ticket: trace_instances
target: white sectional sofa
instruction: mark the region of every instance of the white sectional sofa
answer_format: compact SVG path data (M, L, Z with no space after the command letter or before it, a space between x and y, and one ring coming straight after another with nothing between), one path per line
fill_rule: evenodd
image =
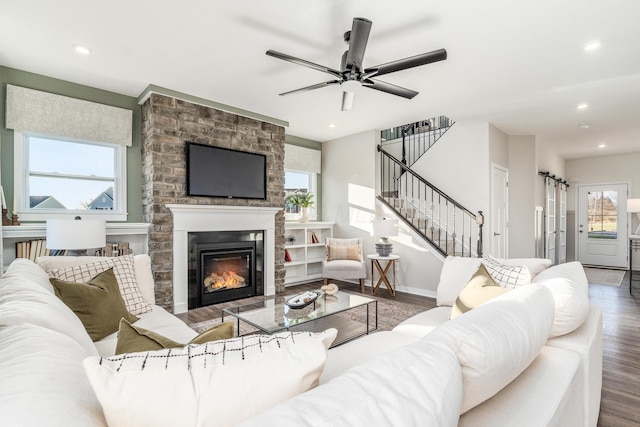
M588 287L582 266L577 262L547 268L540 260L508 260L503 262L530 263L533 281L449 321L450 304L480 263L477 259L447 258L442 272L438 294L439 306L406 320L392 331L378 332L329 350L319 386L283 402L245 421L245 426L389 426L458 425L469 426L596 426L602 377L602 315L599 307L588 304ZM107 426L101 406L89 382L82 363L87 358L114 355L116 333L93 344L78 319L55 295L44 270L27 260L15 260L0 281L0 426ZM181 321L161 308L154 305L150 313L139 315L138 326L155 331L177 342L187 342L197 334ZM153 305L153 285L148 257L142 255L135 258L136 279L146 302ZM88 262L90 258L66 258L42 262L48 268ZM206 419L201 425L219 426L215 419ZM185 411L184 407L177 405L169 411ZM570 328L568 333L551 336Z

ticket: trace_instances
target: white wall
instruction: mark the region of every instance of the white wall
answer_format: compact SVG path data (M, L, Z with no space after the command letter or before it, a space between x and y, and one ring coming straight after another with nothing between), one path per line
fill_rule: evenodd
M534 136L509 136L509 256L513 258L518 257L535 257L535 192L537 176L537 171L535 163L536 155L536 145Z
M482 211L488 214L490 206L490 173L489 150L489 132L487 123L471 122L456 122L438 142L429 150L428 154L419 159L412 167L420 175L472 212Z

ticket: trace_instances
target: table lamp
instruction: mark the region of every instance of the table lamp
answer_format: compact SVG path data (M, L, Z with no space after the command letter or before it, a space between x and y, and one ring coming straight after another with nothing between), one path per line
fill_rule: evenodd
M104 220L82 220L79 216L72 220L46 220L46 245L47 249L69 250L68 255L73 256L80 256L87 255L87 249L92 248L103 248L106 244L106 225Z
M630 213L636 213L637 216L639 221L640 221L640 199L627 199L627 212ZM639 235L640 233L640 222L638 226L634 233L634 235Z
M374 238L375 237L379 237L382 241L375 244L375 249L379 256L387 257L392 253L393 245L388 240L389 237L398 235L398 220L394 219L383 219L381 220L372 220Z

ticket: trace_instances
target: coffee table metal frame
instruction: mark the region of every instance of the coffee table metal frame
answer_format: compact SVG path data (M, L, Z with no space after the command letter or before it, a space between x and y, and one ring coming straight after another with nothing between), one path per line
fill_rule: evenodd
M222 309L222 322L227 314L237 319L237 336L248 335L239 333L241 321L248 324L262 332L269 334L292 330L302 331L307 330L314 330L313 325L334 315L362 307L366 308L366 321L364 331L350 336L337 339L333 346L339 345L377 330L378 326L378 300L361 295L340 291L332 296L324 294L320 296L311 304L301 309L294 309L286 305L285 301L293 297L292 295L284 297L278 296L252 303L230 307ZM372 317L371 308L375 313L375 323L371 328ZM342 319L347 322L357 322L354 320Z

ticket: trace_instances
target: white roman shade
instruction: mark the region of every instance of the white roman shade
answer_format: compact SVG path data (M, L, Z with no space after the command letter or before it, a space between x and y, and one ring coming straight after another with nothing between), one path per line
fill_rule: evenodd
M308 172L321 173L321 151L293 145L289 144L285 144L285 169L299 171Z
M94 141L114 143L126 146L132 146L132 123L133 111L125 109L21 87L7 84L6 128L22 132L30 132L52 136L73 138L88 141Z

